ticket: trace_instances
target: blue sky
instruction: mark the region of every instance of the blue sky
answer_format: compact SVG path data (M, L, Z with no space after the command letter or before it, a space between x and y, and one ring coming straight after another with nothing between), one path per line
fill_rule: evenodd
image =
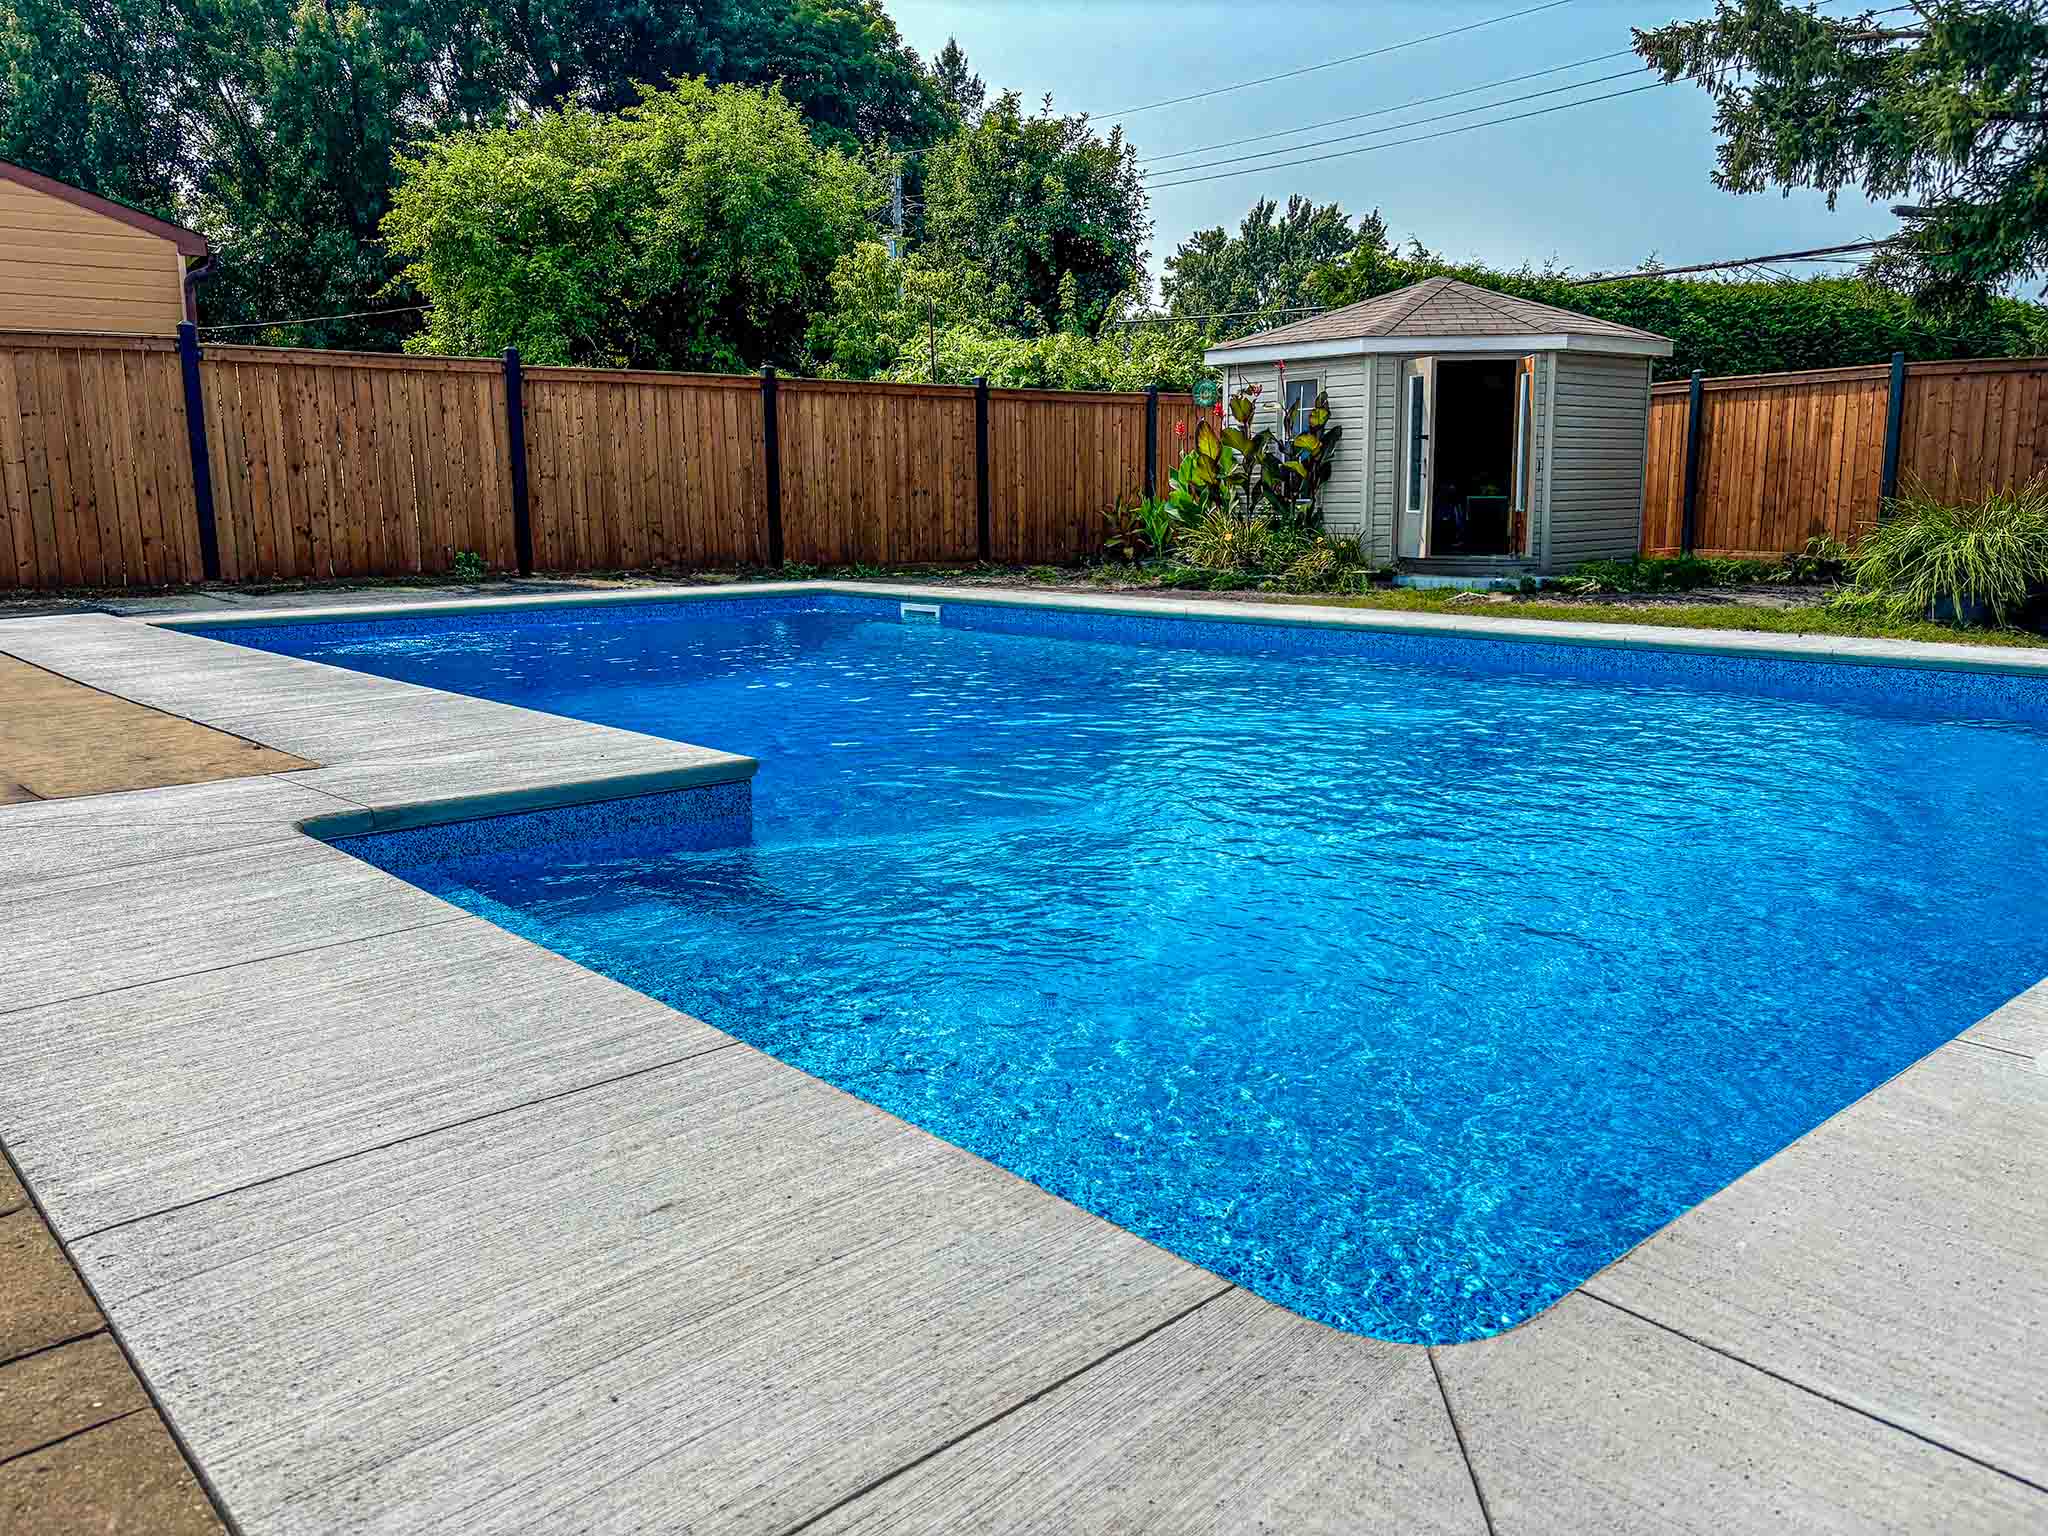
M1686 84L1422 143L1152 193L1154 271L1191 230L1220 223L1233 229L1254 198L1298 192L1357 214L1379 206L1397 236L1415 235L1452 256L1509 265L1555 257L1585 271L1633 266L1652 252L1671 265L1847 242L1891 232L1897 221L1850 189L1832 213L1818 193L1730 195L1713 187L1712 109L1702 91ZM1100 114L1382 46L1522 9L1538 0L1455 0L1451 4L1219 3L1191 0L885 0L908 42L928 57L954 34L991 90L1018 88L1032 104L1049 89L1059 110ZM1707 14L1712 0L1574 0L1549 11L1299 78L1120 118L1142 157L1400 104L1627 48L1630 28ZM1403 112L1192 158L1214 159L1307 142L1306 155L1373 142L1315 148L1316 138L1377 128L1632 68L1626 58ZM1631 79L1384 135L1406 137L1632 86Z

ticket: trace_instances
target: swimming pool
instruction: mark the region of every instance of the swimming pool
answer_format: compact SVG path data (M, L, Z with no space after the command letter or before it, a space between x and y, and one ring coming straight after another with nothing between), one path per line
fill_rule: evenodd
M757 756L751 837L734 842L656 811L553 813L555 836L481 842L418 832L348 841L350 851L730 1032L1310 1318L1389 1340L1439 1342L1482 1336L1529 1317L1657 1228L2048 972L2048 937L2035 917L2044 859L2029 807L2048 770L2048 691L2031 679L945 603L941 622L906 622L896 602L821 593L201 631L231 641Z

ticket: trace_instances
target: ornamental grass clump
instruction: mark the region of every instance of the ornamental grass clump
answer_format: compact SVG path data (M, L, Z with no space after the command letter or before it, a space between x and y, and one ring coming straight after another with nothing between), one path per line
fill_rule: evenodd
M1853 585L1835 604L1846 611L1884 612L1900 618L1952 617L1966 623L1972 614L1987 612L1995 626L2003 627L2048 580L2048 478L2038 478L2022 488L1993 492L1973 502L1949 503L1938 500L1921 486L1909 486L1889 504L1886 517L1858 546L1850 564Z

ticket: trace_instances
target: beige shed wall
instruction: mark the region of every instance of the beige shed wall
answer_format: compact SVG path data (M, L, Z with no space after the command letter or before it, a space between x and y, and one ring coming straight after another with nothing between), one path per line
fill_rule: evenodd
M0 329L82 331L171 335L183 318L183 258L170 241L30 187L0 179Z

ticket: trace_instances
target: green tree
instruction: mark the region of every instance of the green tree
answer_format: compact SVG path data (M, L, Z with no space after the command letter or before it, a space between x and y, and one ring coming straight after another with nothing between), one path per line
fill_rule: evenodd
M204 230L222 255L217 276L201 291L205 318L220 323L375 309L416 297L394 283L400 264L377 238L397 176L395 158L447 133L504 126L561 103L613 108L637 101L636 83L702 74L714 82L782 82L820 139L845 147L874 142L915 148L952 129L955 114L915 52L906 47L878 0L700 0L665 6L598 0L484 6L473 0L0 0L0 156ZM417 325L409 315L247 331L243 339L392 348Z
M1020 332L1045 331L1059 312L1061 280L1073 276L1079 320L1090 331L1099 326L1119 297L1143 294L1150 219L1134 152L1116 128L1104 139L1080 116L1055 115L1048 100L1037 114L1025 115L1016 92L1004 92L972 124L926 152L922 249L935 267L969 267L987 275L993 290L1005 296L1003 309L989 317L999 326Z
M1289 198L1284 213L1272 199L1258 199L1232 236L1221 225L1192 233L1166 262L1160 292L1168 312L1177 317L1231 317L1197 321L1217 335L1230 328L1238 334L1287 318L1280 312L1311 305L1310 283L1317 268L1346 258L1362 239L1384 246L1387 230L1376 209L1355 227L1338 204L1318 205L1297 195Z
M968 384L985 375L996 387L1074 390L1139 390L1154 386L1182 392L1211 372L1202 361L1208 338L1194 325L1146 325L1107 327L1099 337L1064 331L1029 337L1006 334L984 325L954 325L936 331L937 368L933 368L926 338L916 337L883 376L903 381Z
M937 90L963 124L972 124L985 106L986 88L981 76L971 72L965 52L961 49L956 38L949 36L948 41L934 58L931 71Z
M2039 0L1931 0L1840 19L1774 0L1720 0L1713 17L1635 33L1637 51L1668 80L1690 79L1714 99L1720 143L1715 182L1735 192L1811 186L1834 197L1851 184L1878 200L1907 199L1921 209L1879 269L1939 307L1979 303L1993 290L2048 271L2048 13Z
M731 370L798 359L807 319L825 296L835 264L873 224L881 194L873 170L837 149L819 147L781 90L685 81L612 115L568 105L519 126L453 134L400 161L404 176L383 227L391 248L405 262L402 277L430 300L426 325L407 350L478 354L516 344L532 362Z

